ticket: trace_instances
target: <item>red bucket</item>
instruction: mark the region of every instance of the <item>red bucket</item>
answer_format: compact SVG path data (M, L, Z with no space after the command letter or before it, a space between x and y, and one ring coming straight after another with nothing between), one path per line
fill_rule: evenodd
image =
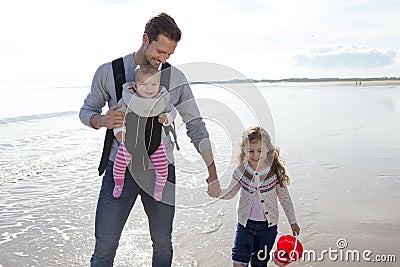
M285 266L294 261L296 261L302 257L303 251L303 247L298 238L291 235L282 235L278 240L277 244L277 248L274 253L273 256L273 260L276 265L281 266L279 267Z

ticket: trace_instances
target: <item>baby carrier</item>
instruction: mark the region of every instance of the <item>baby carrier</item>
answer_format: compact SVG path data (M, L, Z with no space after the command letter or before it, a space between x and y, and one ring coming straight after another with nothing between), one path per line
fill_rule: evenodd
M158 121L158 117L140 118L130 118L132 112L127 114L126 120L138 122L136 123L131 123L127 124L127 130L126 134L127 140L130 132L136 131L137 127L144 128L144 137L142 134L140 140L137 140L138 148L132 151L127 147L128 151L135 153L141 149L143 153L141 153L142 160L136 161L141 165L131 166L135 169L145 169L148 165L148 155L151 155L158 147L161 141L161 127L164 127L165 133L168 135L170 131L174 138L175 144L178 150L179 150L176 140L177 140L174 123L169 126L162 126ZM112 61L112 66L117 99L118 102L122 98L123 84L126 83L125 71L124 66L123 59L122 57ZM103 174L106 168L110 153L114 138L113 129L107 129L101 159L98 169L100 177ZM169 91L171 66L168 62L162 64L160 85L164 87ZM152 132L159 133L153 136ZM147 154L143 152L147 150ZM145 162L144 166L141 162ZM142 161L146 159L146 161Z

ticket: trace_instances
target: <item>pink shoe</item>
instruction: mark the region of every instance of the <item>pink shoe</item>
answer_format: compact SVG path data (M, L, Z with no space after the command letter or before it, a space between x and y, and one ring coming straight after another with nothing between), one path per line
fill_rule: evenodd
M124 185L115 185L113 192L113 196L116 198L119 198L122 192L123 186Z

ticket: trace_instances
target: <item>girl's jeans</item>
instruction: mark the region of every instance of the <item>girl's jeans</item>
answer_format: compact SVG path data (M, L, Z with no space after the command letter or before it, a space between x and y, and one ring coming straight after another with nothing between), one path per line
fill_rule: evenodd
M238 264L244 266L248 266L249 261L252 266L267 266L267 263L270 259L269 255L272 248L274 244L277 233L277 227L276 225L269 227L267 221L262 222L260 221L256 221L248 220L246 227L237 222L236 234L234 242L234 246L232 250L232 259L233 263Z

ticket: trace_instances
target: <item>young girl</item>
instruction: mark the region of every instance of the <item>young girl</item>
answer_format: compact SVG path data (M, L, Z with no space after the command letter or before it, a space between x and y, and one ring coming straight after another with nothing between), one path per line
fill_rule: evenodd
M248 129L243 133L238 160L238 166L234 171L231 181L227 188L222 189L219 199L232 199L240 191L240 196L238 204L238 221L232 256L233 266L248 266L249 261L252 266L266 266L269 259L269 255L277 234L277 227L279 214L278 207L278 198L282 207L291 226L293 234L300 234L300 228L297 224L293 204L288 191L287 186L290 181L285 169L279 156L279 149L271 144L271 139L267 132L261 127L253 127Z

